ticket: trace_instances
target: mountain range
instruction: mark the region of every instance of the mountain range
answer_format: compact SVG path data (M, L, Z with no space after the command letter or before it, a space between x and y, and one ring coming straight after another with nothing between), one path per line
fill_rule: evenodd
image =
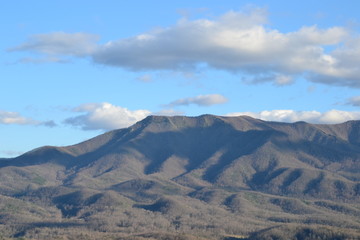
M0 159L0 231L4 238L44 239L161 239L316 239L360 239L360 120L331 125L310 124L305 122L285 123L264 121L246 116L228 117L203 115L196 117L174 116L150 116L128 128L111 131L76 145L61 147L44 146L12 159Z

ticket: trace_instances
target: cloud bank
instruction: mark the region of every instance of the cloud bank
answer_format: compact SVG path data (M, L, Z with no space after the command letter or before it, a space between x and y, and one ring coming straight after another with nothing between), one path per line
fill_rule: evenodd
M204 19L192 20L182 19L172 26L142 33L136 36L110 41L104 44L97 43L98 36L85 33L69 33L59 32L34 35L26 42L8 50L13 51L30 51L54 57L59 56L90 57L95 63L128 69L133 71L152 70L165 70L182 71L196 68L200 64L216 69L224 70L234 73L241 73L248 74L247 81L254 82L260 82L271 81L278 85L286 85L292 83L297 77L304 77L311 81L327 84L355 87L360 87L360 69L357 65L360 61L360 38L346 28L337 26L324 29L314 26L305 26L293 32L283 32L267 25L267 12L261 9L256 9L249 12L240 12L230 11L215 19Z
M289 122L305 121L310 123L327 124L331 124L342 123L351 120L360 120L360 112L354 112L335 110L331 110L323 113L316 111L305 111L283 110L270 110L272 111L250 112L242 112L230 113L226 116L236 116L245 115L264 120L268 121Z

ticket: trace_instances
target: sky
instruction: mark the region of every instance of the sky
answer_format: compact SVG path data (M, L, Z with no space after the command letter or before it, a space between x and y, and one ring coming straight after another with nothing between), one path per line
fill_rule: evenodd
M114 0L90 1L48 0L26 1L14 0L10 1L0 0L0 34L0 158L14 157L43 145L64 146L78 143L110 130L127 127L149 115L175 115L196 116L204 114L227 116L247 115L265 120L288 122L305 121L316 124L333 124L360 119L360 18L358 12L360 1L354 0L252 1L230 0L184 0L178 1L148 0L118 1Z

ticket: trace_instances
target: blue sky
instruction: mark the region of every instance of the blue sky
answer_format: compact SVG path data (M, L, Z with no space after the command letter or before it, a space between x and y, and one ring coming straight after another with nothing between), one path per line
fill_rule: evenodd
M48 145L62 146L74 144L113 129L126 127L151 114L164 115L184 115L195 116L203 114L234 116L245 114L266 120L293 122L302 120L314 123L337 123L360 118L360 21L358 12L360 2L355 0L331 1L234 1L228 0L168 1L162 0L104 1L21 1L3 1L0 11L1 28L0 49L0 81L1 85L0 106L0 157L13 157L37 147Z

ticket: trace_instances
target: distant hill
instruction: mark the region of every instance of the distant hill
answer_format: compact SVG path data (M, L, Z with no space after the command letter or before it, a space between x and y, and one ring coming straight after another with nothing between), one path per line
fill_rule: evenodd
M302 122L290 123L268 122L245 116L235 117L224 117L209 115L203 115L198 117L182 117L150 116L128 128L115 130L78 144L65 147L44 147L33 150L13 159L0 159L0 231L6 237L19 237L43 239L68 235L88 239L102 237L144 239L156 236L171 236L175 239L238 239L242 236L257 239L265 233L278 234L281 229L290 229L295 234L306 234L306 228L315 224L323 231L330 229L341 233L342 239L360 236L360 120L332 125L318 125Z

